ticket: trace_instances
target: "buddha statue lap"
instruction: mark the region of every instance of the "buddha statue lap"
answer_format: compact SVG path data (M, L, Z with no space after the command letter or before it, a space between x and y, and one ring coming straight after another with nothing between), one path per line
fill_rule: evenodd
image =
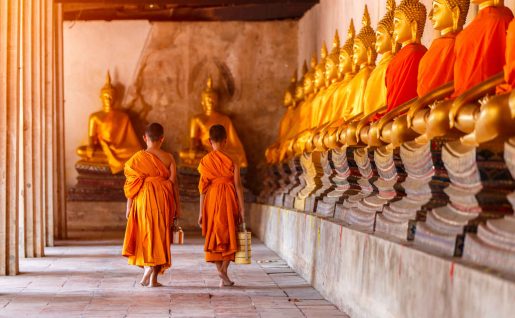
M68 190L68 200L77 201L124 201L123 186L125 179L122 173L126 161L135 153L141 149L141 145L127 113L120 109L114 107L114 91L109 73L107 73L106 82L101 91L102 110L90 115L88 123L88 144L77 148L76 153L81 159L76 163L75 167L79 174L77 185Z
M242 169L248 166L244 148L238 136L231 119L226 115L217 111L219 97L217 92L213 87L213 82L210 76L207 81L206 87L203 91L201 97L201 102L204 112L192 118L190 125L190 148L180 151L180 156L182 165L193 167L197 166L200 160L205 154L211 150L211 146L209 140L209 131L210 127L216 124L221 124L226 128L227 134L227 144L225 150L237 163Z

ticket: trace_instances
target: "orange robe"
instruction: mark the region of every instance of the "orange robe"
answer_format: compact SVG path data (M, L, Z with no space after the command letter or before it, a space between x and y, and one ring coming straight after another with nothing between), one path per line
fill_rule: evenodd
M419 65L422 58L427 51L426 47L418 43L411 43L402 48L393 58L389 64L386 73L387 101L388 106L387 111L388 112L400 105L416 97L417 97L417 81Z
M472 22L457 36L455 45L456 59L454 70L454 92L453 97L457 97L472 87L482 82L503 70L505 63L506 35L506 31L510 22L513 18L512 12L507 7L488 7L481 10Z
M508 90L513 90L515 87L515 18L509 25L507 33L506 41L507 45L506 50L506 64L504 67L504 72L505 80L508 86L509 86Z
M434 40L426 53L422 58L419 65L417 91L419 97L422 97L435 89L453 80L454 76L454 65L456 60L456 56L454 51L456 36L456 34L449 34Z
M172 183L169 179L171 173L158 157L143 150L138 152L126 162L125 167L126 182L124 188L126 197L134 200L131 207L127 223L122 253L127 258L130 265L144 266L152 266L163 265L162 271L171 266L170 246L171 242L171 225L176 209Z
M237 230L238 205L237 196L234 183L234 163L227 155L219 151L212 151L201 159L198 169L200 175L199 190L201 194L205 194L202 209L202 234L205 238L205 243L204 248L206 261L210 262L228 260L234 261L235 253L237 250Z

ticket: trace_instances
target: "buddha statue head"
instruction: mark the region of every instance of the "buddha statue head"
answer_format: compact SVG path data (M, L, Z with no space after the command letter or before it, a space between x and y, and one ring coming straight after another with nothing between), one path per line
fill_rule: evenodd
M315 69L317 65L317 59L315 54L313 54L310 64L310 70L305 74L303 84L303 88L304 98L310 97L314 94L315 90L314 87L314 83Z
M395 0L387 0L386 13L383 18L379 22L377 28L376 35L375 48L377 53L382 54L395 51L396 48L394 44L393 34L394 28L394 14L396 3L395 5Z
M394 19L394 38L396 43L400 43L403 47L411 43L420 43L423 33L426 17L426 7L418 0L403 0L395 10Z
M101 94L100 97L102 102L103 110L104 112L108 112L112 110L113 106L114 96L114 89L111 83L110 73L108 72L107 71L106 81L104 85L101 90Z
M326 86L328 86L335 81L338 77L339 54L340 46L340 41L338 32L336 29L333 41L333 45L330 54L327 56L325 66L325 82Z
M375 60L377 55L375 48L375 42L376 38L375 33L371 26L370 16L369 15L367 6L365 4L365 9L362 22L362 27L360 31L354 40L353 49L353 63L356 67L361 68L368 65L374 65Z
M302 68L302 73L300 77L300 80L296 82L295 91L295 104L297 105L301 103L304 99L304 89L303 84L305 76L308 71L306 61L304 61Z
M470 4L470 0L433 0L432 4L432 8L429 14L429 17L433 24L434 29L440 31L442 35L445 35L452 32L456 32L462 29L464 24L465 24L468 11Z
M290 83L286 90L284 94L283 101L283 105L288 108L291 107L295 107L296 103L295 98L297 83L296 75L297 71L296 68L290 80Z
M339 52L339 57L338 76L340 79L343 78L344 74L351 73L353 72L353 47L355 34L355 30L354 26L353 19L351 19L347 35L347 38L345 43Z
M316 93L318 91L325 86L325 65L328 54L327 47L325 43L326 42L323 42L321 50L320 60L318 64L316 65L314 73L314 83Z
M211 76L209 76L206 83L206 88L202 91L201 98L201 102L203 109L206 114L211 114L214 110L215 112L216 108L218 101L218 95L217 91L213 88L213 81Z

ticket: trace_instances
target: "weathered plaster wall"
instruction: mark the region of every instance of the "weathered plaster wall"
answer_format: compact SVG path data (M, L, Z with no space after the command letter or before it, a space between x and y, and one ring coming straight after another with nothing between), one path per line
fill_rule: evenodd
M515 306L513 299L515 292L515 282L495 274L466 264L460 259L438 257L413 248L410 244L401 244L384 239L376 235L367 234L312 215L260 204L252 204L248 213L252 232L287 262L297 272L310 283L326 298L354 318L368 317L373 318L418 318L493 317L504 318L513 317Z
M354 23L357 33L360 29L365 3L368 7L373 27L375 29L380 18L384 16L386 9L386 0L370 0L348 1L320 0L320 3L307 12L299 22L298 41L299 50L298 59L298 65L302 65L302 63L305 59L309 61L312 53L317 52L318 58L322 42L325 41L330 49L335 30L338 29L342 43L346 36L348 28L351 18L354 19ZM429 46L432 40L437 34L434 30L432 24L427 20L422 41L424 45ZM471 5L468 16L467 21L471 21L477 13L477 5ZM432 0L420 0L426 7L428 15L431 9ZM515 12L515 0L505 0L505 5L510 8ZM400 4L400 0L396 0L397 5Z
M109 67L115 74L112 79L121 86L121 105L140 120L134 123L140 131L146 123L157 121L166 126L166 149L176 153L188 143L188 119L201 111L200 94L204 87L207 75L211 74L222 95L221 110L232 118L245 147L250 164L248 179L254 190L260 186L259 170L263 163L264 150L276 137L279 121L284 111L281 106L284 89L296 65L297 55L297 21L252 22L223 22L173 23L161 22L141 25L141 22L127 21L114 24L107 22L77 22L73 27L65 26L65 81L74 85L66 85L67 125L66 131L67 149L68 184L75 184L74 162L78 159L74 152L75 147L86 140L88 114L99 109L98 92L103 84L105 69ZM125 51L130 52L130 56L119 56ZM117 74L131 74L123 77Z
M110 70L113 82L118 84L118 95L123 96L123 87L132 82L144 46L151 28L150 24L145 21L127 21L101 22L94 21L90 22L65 22L63 28L65 121L66 165L67 186L76 184L76 172L73 165L80 158L74 153L77 146L87 143L88 118L91 113L101 110L100 90L104 84L107 70Z

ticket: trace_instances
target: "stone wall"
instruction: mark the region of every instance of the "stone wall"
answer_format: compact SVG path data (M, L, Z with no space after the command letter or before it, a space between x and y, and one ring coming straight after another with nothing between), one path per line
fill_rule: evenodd
M65 89L66 104L67 178L68 185L74 185L76 175L73 166L78 157L74 153L76 147L87 140L87 115L100 109L99 91L103 84L106 70L110 69L119 92L121 106L132 114L136 128L140 133L146 123L157 121L166 126L165 148L175 154L188 143L188 119L201 111L200 94L204 87L207 75L211 74L222 95L221 111L229 115L233 120L245 147L250 165L248 177L249 185L253 190L258 190L261 184L260 171L263 165L265 147L272 143L277 134L278 125L284 111L281 105L284 90L296 65L297 55L297 21L251 22L191 22L187 23L125 21L121 22L67 22L64 29Z
M297 272L310 283L326 298L354 318L367 317L389 318L478 317L512 317L515 310L513 299L515 292L515 284L512 278L503 277L493 272L469 265L460 259L438 257L413 248L410 244L401 244L384 239L376 235L367 234L312 215L265 205L251 204L248 213L252 232L270 248L279 254Z

